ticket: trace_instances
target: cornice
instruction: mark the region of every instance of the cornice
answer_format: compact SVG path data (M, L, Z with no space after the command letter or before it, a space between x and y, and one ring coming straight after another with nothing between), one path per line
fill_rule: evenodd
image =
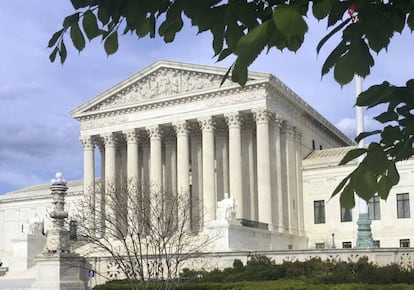
M318 123L324 128L331 134L342 141L346 145L351 145L355 143L350 139L319 113L311 106L307 103L288 87L278 79L272 75L269 82L266 87L267 93L271 96L275 94L281 98L284 101L292 105L296 108L300 108L302 110L301 114L304 116L314 120Z

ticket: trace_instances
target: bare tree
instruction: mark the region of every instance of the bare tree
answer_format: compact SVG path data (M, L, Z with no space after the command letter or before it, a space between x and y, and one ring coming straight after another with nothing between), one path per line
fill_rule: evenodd
M197 257L209 242L208 237L191 231L191 222L198 225L199 221L191 220L192 208L199 205L192 204L189 193L178 193L156 190L156 186L152 186L150 192L144 192L140 189L149 187L139 186L132 180L95 185L96 196L101 198L92 203L93 198L85 195L76 206L76 216L71 216L78 221L78 235L87 242L91 249L90 253L104 252L111 256L117 266L120 270L131 283L131 289L137 289L139 283L142 289L173 289L178 281L178 276L182 263L190 258Z

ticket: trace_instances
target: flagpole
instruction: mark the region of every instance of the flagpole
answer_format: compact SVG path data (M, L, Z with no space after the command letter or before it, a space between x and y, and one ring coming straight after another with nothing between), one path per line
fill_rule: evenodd
M356 248L373 248L374 244L372 236L371 225L371 221L369 217L368 210L368 205L366 201L358 196L358 208L359 214L357 224L357 233ZM364 126L364 108L360 106L356 106L356 132L357 136L361 133L365 131ZM354 78L355 84L355 98L356 100L362 91L362 77L356 74L355 74ZM348 10L348 12L352 19L353 24L354 23L358 22L358 14L355 10L354 4L352 3ZM364 148L364 141L360 140L358 144L358 148ZM364 156L359 156L357 161L359 165L360 164Z
M373 248L374 244L372 236L371 225L371 221L369 217L368 210L368 206L367 202L363 199L359 197L358 200L358 204L359 214L357 224L358 228L356 244L356 248ZM364 109L360 106L356 106L356 130L357 136L364 131ZM356 99L362 91L362 77L356 74L354 78L355 82L355 87ZM364 148L364 141L360 140L358 144L358 148ZM357 161L359 165L360 164L364 156L359 156Z

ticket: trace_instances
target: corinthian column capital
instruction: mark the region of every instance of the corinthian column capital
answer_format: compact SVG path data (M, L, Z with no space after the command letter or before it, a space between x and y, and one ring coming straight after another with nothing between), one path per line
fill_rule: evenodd
M203 131L214 131L215 125L214 119L211 116L207 117L198 119L200 127L202 130Z
M137 143L139 140L139 136L137 131L135 130L137 129L131 129L123 131L123 134L127 143Z
M239 112L232 112L234 113L225 114L225 118L227 123L230 128L233 127L239 127L241 126L242 118Z
M189 131L189 127L186 121L178 121L173 123L174 129L177 135L177 136L182 135L188 135Z
M105 145L105 147L115 147L117 144L117 139L114 133L110 132L112 133L105 133L101 135L103 141Z
M80 139L80 141L82 145L84 150L93 150L95 145L94 141L92 137L93 136L81 136Z
M266 123L269 121L272 116L272 112L270 111L266 108L256 108L258 109L253 109L252 111L254 115L254 117L256 121L256 123Z
M146 127L147 132L150 138L153 139L161 139L162 137L162 130L158 127L160 126L156 125L154 126Z

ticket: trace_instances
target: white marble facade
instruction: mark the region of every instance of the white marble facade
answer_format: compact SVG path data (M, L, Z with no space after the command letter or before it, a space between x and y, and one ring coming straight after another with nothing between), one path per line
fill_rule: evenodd
M195 201L193 207L203 219L202 229L216 218L217 203L228 193L237 203L236 218L244 224L259 225L271 231L300 235L304 235L303 196L301 181L302 158L312 151L312 143L325 147L335 147L349 145L351 141L277 79L269 74L249 73L249 80L244 88L228 81L219 86L226 69L163 61L159 61L73 110L71 115L80 122L81 137L84 153L84 191L94 199L94 181L98 175L108 184L122 177L136 181L145 191L156 185L159 189L191 194ZM101 172L95 172L96 159L101 159ZM97 201L96 206L106 206Z
M203 218L199 229L194 223L191 228L196 231L214 228L227 238L219 241L217 250L276 250L299 249L308 247L307 239L313 229L309 224L314 214L307 209L309 201L307 189L302 182L302 160L314 150L347 146L351 144L350 140L278 79L270 74L251 72L244 88L227 80L220 86L221 80L228 69L166 61L158 61L73 110L70 114L80 122L80 138L84 150L83 177L83 191L79 183L69 183L68 203L70 212L70 199L82 192L90 196L96 207L104 207L100 197L94 194L94 182L99 176L105 185L120 177L133 178L145 190L150 191L148 184L157 184L160 189L192 194L194 207L193 222L199 216ZM0 259L12 262L13 241L25 235L29 220L37 215L43 219L50 202L48 185L6 194L0 197ZM216 210L219 201L223 200L226 192L236 203L235 218L237 222L224 227L217 220ZM96 215L95 222L100 223L100 217ZM96 164L101 164L100 169L95 171Z

